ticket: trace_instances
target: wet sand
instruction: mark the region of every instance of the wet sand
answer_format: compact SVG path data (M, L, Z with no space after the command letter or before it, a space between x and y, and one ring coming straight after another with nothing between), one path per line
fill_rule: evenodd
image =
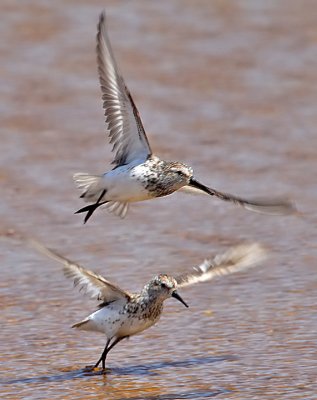
M1 116L1 224L0 253L2 269L0 284L1 327L0 334L0 396L6 399L209 399L312 399L316 396L317 260L316 238L317 60L317 6L315 1L179 1L160 2L94 1L37 1L19 2L4 0L0 4L1 22L0 110ZM274 217L253 214L211 198L177 194L166 198L134 205L124 221L106 213L96 212L87 226L74 211L83 206L70 176L77 171L99 173L110 167L111 155L105 132L95 61L95 38L98 13L107 5L109 32L117 59L140 112L154 151L167 159L179 159L193 166L198 179L218 189L244 196L282 195L295 199L302 216ZM95 309L95 303L81 296L64 277L58 264L44 258L19 240L20 233L32 236L69 257L117 282L126 289L137 290L158 271L176 273L199 263L205 258L244 241L260 241L270 249L272 257L256 269L184 290L181 294L190 306L188 310L173 300L167 302L164 316L158 325L118 346L108 357L109 372L104 376L88 374L84 368L97 360L105 344L104 336L75 331L69 327Z

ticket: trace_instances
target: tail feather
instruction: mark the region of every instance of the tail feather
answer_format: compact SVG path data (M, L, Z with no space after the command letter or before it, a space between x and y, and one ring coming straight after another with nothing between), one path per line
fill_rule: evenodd
M98 197L99 198L101 191L105 188L101 187L101 183L102 175L93 175L85 173L76 173L73 175L73 179L78 189L82 191L82 193L80 197L84 199L85 201L90 202L97 201Z
M72 324L72 328L76 328L78 329L87 331L94 330L93 328L94 326L92 325L94 325L92 320L88 318L85 319L73 325Z
M112 201L103 201L106 193L106 190L103 178L103 175L92 175L85 173L77 173L73 175L73 179L78 189L80 189L82 192L80 196L85 202L89 202L94 203L77 210L75 214L83 213L87 213L83 222L86 223L98 207L102 206L109 212L123 219L127 213L128 209L128 202Z

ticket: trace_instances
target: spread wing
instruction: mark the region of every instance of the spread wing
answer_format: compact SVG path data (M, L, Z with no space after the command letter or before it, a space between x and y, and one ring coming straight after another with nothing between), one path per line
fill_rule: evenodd
M183 287L210 280L218 276L222 276L245 270L246 269L253 267L266 258L266 250L258 243L247 244L234 247L222 254L216 256L210 260L205 260L200 266L193 268L192 272L181 275L175 278L178 284L178 287Z
M109 131L110 143L114 145L112 151L116 152L115 157L112 163L118 166L127 164L136 159L145 161L152 152L147 138L137 109L122 76L119 71L114 57L106 29L106 17L104 11L100 16L98 25L97 42L97 57L99 78L102 92L103 106L105 113L106 124Z
M208 187L208 194L207 192L191 186L187 185L179 189L182 191L191 194L198 194L211 195L216 197L224 201L230 202L234 204L242 207L250 211L256 212L261 214L274 215L286 215L295 213L297 211L295 204L291 201L287 199L283 198L267 198L247 199L236 196L231 194L218 191L214 189Z
M130 294L107 280L104 277L84 268L77 264L60 255L56 252L49 249L40 243L34 240L29 240L29 243L40 252L50 258L62 264L64 273L67 278L71 278L74 282L74 286L78 286L80 291L83 290L90 298L107 303L117 300L123 299L128 300L130 299Z

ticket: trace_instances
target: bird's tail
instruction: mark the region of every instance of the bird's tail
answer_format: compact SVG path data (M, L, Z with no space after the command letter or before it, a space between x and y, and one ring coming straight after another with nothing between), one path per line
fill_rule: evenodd
M89 317L73 325L72 328L76 328L80 330L89 331L96 331L96 328L94 323Z
M102 175L93 175L85 173L76 173L73 175L73 179L78 189L82 191L82 193L80 197L84 199L84 201L89 202L96 202L100 196L100 195L104 189L102 186Z
M111 201L105 200L105 196L107 191L105 187L103 179L103 175L92 175L85 173L77 173L72 176L76 185L82 192L81 197L85 202L89 202L93 203L78 210L76 213L87 213L84 219L84 223L86 223L96 209L102 206L107 209L108 212L112 213L121 218L124 218L128 210L128 202Z

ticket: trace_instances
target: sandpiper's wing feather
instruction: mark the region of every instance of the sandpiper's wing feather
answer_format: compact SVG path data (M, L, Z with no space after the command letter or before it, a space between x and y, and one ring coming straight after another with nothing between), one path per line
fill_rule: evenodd
M116 166L127 164L134 160L145 161L152 152L147 138L137 109L134 103L131 95L117 66L106 30L106 17L104 11L100 16L98 25L97 42L97 57L99 78L102 92L103 106L104 107L107 127L109 131L110 143L114 145L112 151L116 152L113 162Z
M210 280L218 276L226 275L244 270L254 266L266 258L266 251L259 243L254 243L252 244L248 244L240 245L230 249L224 253L216 256L210 260L206 260L200 265L194 268L192 272L181 275L175 278L179 287L183 287Z
M224 201L230 202L251 211L263 214L272 215L286 215L295 213L297 211L295 204L291 201L287 199L283 198L273 198L269 199L267 198L247 199L236 196L231 194L218 191L214 189L208 187L209 193L204 192L204 191L197 188L186 185L179 190L191 194L197 194L212 195Z
M74 280L74 286L78 286L80 291L83 290L90 298L103 301L103 302L108 303L117 300L123 299L130 300L130 294L107 280L104 277L84 268L54 251L46 247L37 241L30 239L29 243L40 252L50 258L62 264L65 276Z

